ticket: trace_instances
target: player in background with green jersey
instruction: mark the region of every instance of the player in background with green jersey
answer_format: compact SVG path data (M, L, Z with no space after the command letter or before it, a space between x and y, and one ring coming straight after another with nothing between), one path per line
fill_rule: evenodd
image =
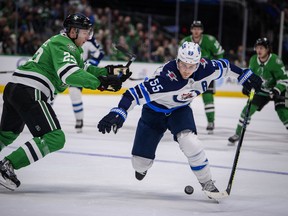
M180 43L180 45L184 43L186 41L190 42L194 42L200 45L202 55L201 57L207 58L211 60L212 59L218 59L223 58L224 54L224 51L220 44L213 35L203 34L204 27L201 21L194 21L192 22L190 30L192 34L182 39ZM213 134L215 117L214 97L215 89L215 81L214 81L208 86L207 91L206 91L202 94L202 98L204 103L205 113L208 121L208 125L206 129L208 132L208 134Z
M89 64L84 64L82 57L83 50L81 47L93 34L92 25L89 18L79 13L68 15L63 24L64 29L61 33L52 37L42 44L30 60L14 71L11 81L5 86L3 97L3 109L0 126L0 151L5 147L11 144L19 135L23 130L25 123L34 138L28 141L3 159L0 163L0 184L9 189L13 190L19 187L20 183L14 171L27 166L37 161L50 153L60 150L65 145L65 136L55 113L50 103L56 94L65 90L69 85L97 90L95 89L114 91L120 90L123 82L131 75L129 69L121 65L117 66L109 65L104 68L100 68ZM119 69L122 73L119 77Z
M288 131L288 102L287 98L288 94L288 74L285 70L282 60L275 54L271 52L271 48L270 43L268 39L264 37L257 40L254 47L256 52L256 54L252 56L249 62L249 68L257 75L261 77L263 81L262 88L260 92L256 93L252 101L249 117L248 123L249 123L253 114L257 111L261 111L264 106L268 104L270 100L274 101L274 106L279 118ZM235 135L229 137L228 141L229 141L228 145L234 145L239 140L241 132L245 114L247 104L242 111L237 127ZM243 93L247 95L250 93L245 89L243 89Z

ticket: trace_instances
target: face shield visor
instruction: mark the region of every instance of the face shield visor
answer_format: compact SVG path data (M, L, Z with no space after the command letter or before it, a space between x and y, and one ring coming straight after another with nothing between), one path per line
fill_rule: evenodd
M78 32L78 38L87 38L87 40L93 39L92 38L94 34L93 28L91 27L87 29L79 29Z

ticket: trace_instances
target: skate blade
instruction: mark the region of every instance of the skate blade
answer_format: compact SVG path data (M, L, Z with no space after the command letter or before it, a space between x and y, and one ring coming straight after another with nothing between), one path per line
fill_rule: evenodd
M7 189L13 191L17 188L16 184L12 182L13 181L6 179L2 179L4 178L0 177L0 185L1 185Z
M227 146L235 146L235 141L234 143L232 142L228 142Z
M82 128L76 128L76 133L82 133L83 132Z

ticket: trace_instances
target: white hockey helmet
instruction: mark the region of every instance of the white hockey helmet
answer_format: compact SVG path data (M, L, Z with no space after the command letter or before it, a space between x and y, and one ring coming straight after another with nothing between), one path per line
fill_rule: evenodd
M185 41L179 48L178 50L177 61L180 60L183 62L190 64L197 64L200 62L201 54L201 50L199 45L193 42L189 42Z

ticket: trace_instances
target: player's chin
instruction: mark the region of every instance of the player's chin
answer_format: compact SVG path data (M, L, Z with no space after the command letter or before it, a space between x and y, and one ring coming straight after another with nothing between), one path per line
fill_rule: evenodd
M182 78L186 80L187 79L189 79L190 75L182 75Z

